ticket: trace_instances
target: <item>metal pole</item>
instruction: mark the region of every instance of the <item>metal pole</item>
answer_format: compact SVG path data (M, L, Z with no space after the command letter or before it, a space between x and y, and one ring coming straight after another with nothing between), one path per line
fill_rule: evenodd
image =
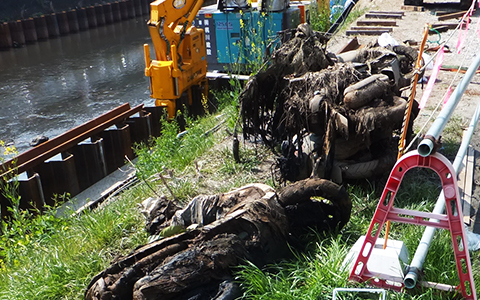
M421 156L425 157L431 154L434 149L434 144L438 139L445 126L452 114L454 110L461 98L472 78L475 74L480 65L480 56L478 54L470 66L459 84L448 100L447 103L436 118L432 125L426 134L424 138L420 143L418 147L418 152Z
M424 262L432 240L436 229L435 227L426 227L426 228L411 263L407 274L404 278L405 287L410 289L416 286L417 281L419 274ZM470 124L463 137L462 142L453 163L453 167L457 175L463 167L462 163L463 159L467 152L469 144L480 116L480 100L477 105L476 110L471 120ZM443 214L445 206L445 198L442 190L433 211L434 214ZM438 222L438 220L430 219L433 222Z

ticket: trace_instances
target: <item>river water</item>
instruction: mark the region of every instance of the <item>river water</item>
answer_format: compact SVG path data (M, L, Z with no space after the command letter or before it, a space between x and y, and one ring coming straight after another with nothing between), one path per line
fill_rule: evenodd
M12 49L0 52L0 140L14 144L21 153L29 148L29 142L38 135L44 135L51 138L102 114L126 102L133 106L143 103L151 107L153 103L149 96L149 81L144 75L144 65L143 44L150 41L145 18L143 17L41 42L18 49Z

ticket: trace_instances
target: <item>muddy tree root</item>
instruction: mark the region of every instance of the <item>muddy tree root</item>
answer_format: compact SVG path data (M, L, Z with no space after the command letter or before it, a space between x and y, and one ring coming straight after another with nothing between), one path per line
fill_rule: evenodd
M134 300L159 299L205 299L228 300L241 296L241 290L234 282L232 268L248 261L260 267L291 255L289 243L292 233L301 235L301 228L305 231L311 226L326 231L344 226L350 217L351 205L348 195L343 188L327 180L309 179L287 187L278 195L271 187L261 184L252 184L225 194L196 197L195 204L188 204L176 217L181 218L188 216L182 221L190 227L186 232L139 247L130 254L115 261L107 268L92 279L86 290L85 299L93 300L102 299ZM217 218L202 226L193 226L192 220L197 220L202 204L210 212L215 206ZM310 222L299 222L299 220L310 220ZM165 225L173 224L171 219ZM212 199L216 203L212 207Z

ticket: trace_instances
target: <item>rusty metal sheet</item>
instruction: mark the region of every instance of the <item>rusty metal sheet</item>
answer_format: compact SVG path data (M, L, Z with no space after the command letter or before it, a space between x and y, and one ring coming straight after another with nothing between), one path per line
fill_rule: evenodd
M131 142L137 144L143 143L147 143L151 134L151 124L150 113L146 112L140 112L140 116L136 117L130 117L124 122L130 126L130 130Z
M357 26L397 26L396 21L390 20L360 20L356 22Z
M80 190L84 190L107 175L104 147L102 138L87 142L83 142L73 147L69 152L73 154L74 158L78 181L79 182Z
M58 197L67 194L74 195L78 194L80 190L77 178L74 159L72 154L65 154L61 160L53 160L41 163L33 168L33 172L37 173L40 177L45 201L46 204L52 206L56 206L57 202L62 199Z
M30 210L34 213L40 212L43 210L45 203L40 178L38 174L34 173L29 178L18 179L18 192L21 198L20 199L19 208L23 209ZM0 217L6 218L12 214L8 211L7 207L11 207L11 203L9 199L7 199L3 193L0 193L0 205L1 209L0 213Z
M3 174L1 176L13 176L28 170L33 167L58 154L69 149L78 143L86 139L99 133L109 127L123 121L130 116L138 112L143 108L143 104L130 109L130 105L126 103L88 122L74 128L65 133L35 147L19 155L15 158L6 162L2 167Z
M156 106L152 107L145 107L144 110L149 113L150 113L150 121L151 135L155 137L159 137L161 134L162 127L161 125L161 121L163 116L166 116L166 111L164 107L159 107Z
M133 159L134 155L133 156L132 145L130 135L130 129L128 124L124 124L122 127L113 129L106 130L100 133L100 135L104 141L104 147L105 153L110 153L105 158L107 169L107 173L109 174L125 164L125 157L128 157L128 159Z

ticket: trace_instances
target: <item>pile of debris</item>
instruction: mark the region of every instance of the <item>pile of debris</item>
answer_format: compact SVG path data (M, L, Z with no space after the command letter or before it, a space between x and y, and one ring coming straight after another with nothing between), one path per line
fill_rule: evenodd
M393 46L380 46L376 43L356 50L336 55L326 51L328 39L321 33L312 31L308 25L302 24L297 29L293 38L281 46L273 55L273 62L267 69L252 77L240 97L242 108L243 131L245 139L261 137L262 141L280 155L277 162L283 181L295 181L310 177L329 179L339 183L345 180L370 178L387 174L396 161L399 129L401 129L407 101L400 97L403 89L408 87L414 74L414 67L417 57L417 51L410 47L401 45ZM413 105L413 116L411 122L416 117L418 105Z
M345 189L330 181L321 179L307 179L286 187L277 194L273 188L263 184L252 184L224 194L197 196L184 209L179 209L164 197L145 200L143 204L148 222L147 227L152 234L163 235L163 239L158 240L137 248L127 256L119 258L103 271L93 278L87 288L84 299L95 300L115 299L119 300L174 299L213 299L218 300L237 299L243 293L234 279L233 268L248 261L260 268L292 254L291 247L296 244L294 239L314 227L320 232L341 228L349 221L352 204ZM328 200L322 201L311 199L315 196Z

